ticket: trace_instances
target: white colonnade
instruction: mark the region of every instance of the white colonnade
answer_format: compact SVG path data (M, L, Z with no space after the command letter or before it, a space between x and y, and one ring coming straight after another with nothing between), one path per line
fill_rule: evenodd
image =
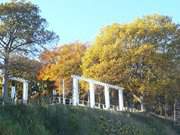
M8 79L16 81L23 83L23 91L22 100L24 104L27 104L28 98L28 80L26 80L21 78L15 77L11 77ZM13 85L12 87L14 87Z
M23 83L23 89L22 102L25 104L27 104L28 98L28 80L26 80L21 78L15 77L9 77L9 80L17 81ZM11 89L11 98L14 99L16 95L16 90L15 86L12 86ZM2 94L3 96L3 92L2 90Z
M108 109L110 109L110 88L117 90L118 90L118 95L119 105L118 110L121 111L124 109L123 96L123 88L121 87L117 87L119 86L112 85L98 81L91 79L87 78L74 75L72 75L73 81L73 105L79 105L79 85L78 87L79 80L81 80L85 81L89 83L90 102L90 107L93 108L95 107L95 85L99 85L104 87L105 104L105 108Z

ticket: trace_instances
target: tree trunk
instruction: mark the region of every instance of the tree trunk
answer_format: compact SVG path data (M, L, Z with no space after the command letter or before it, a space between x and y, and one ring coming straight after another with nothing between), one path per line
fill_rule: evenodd
M165 110L167 110L166 106L166 102L164 105L164 116L166 120L167 116L167 111Z
M3 98L9 97L8 96L8 65L9 59L8 58L10 57L6 57L4 60L4 64L3 73L3 77L2 90L2 94Z
M4 74L3 77L3 82L2 89L2 93L3 97L6 97L4 98L8 97L7 84L8 86L8 78L7 74Z
M139 97L134 94L133 93L133 97L140 103L140 109L141 111L145 111L144 105L144 101L143 103L144 100L144 97L142 96Z

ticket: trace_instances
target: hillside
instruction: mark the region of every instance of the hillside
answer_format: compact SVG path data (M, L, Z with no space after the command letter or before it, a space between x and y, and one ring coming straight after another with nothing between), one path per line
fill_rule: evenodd
M12 105L8 105L6 106L0 106L0 135L178 135L170 122L158 119L150 115L141 113L142 114L122 113L108 112L99 110L95 110L86 108L74 107L59 105L47 106L41 107L43 106L35 106L27 105L29 106L19 105L16 106Z

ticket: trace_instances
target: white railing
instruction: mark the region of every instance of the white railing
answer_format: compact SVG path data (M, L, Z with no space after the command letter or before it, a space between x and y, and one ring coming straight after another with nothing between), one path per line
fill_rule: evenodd
M97 109L105 110L114 111L120 111L135 112L140 112L142 111L135 108L124 107L123 110L120 110L118 105L110 105L109 109L108 107L107 109L106 105L102 103L97 103L96 101L94 108ZM54 97L53 101L54 100L53 102L52 100L52 104L59 104L72 105L72 103L73 105L72 98L65 98L63 101L63 97L61 96L57 97ZM79 102L78 106L85 107L90 107L90 102L85 100L79 100ZM66 102L63 102L64 100Z

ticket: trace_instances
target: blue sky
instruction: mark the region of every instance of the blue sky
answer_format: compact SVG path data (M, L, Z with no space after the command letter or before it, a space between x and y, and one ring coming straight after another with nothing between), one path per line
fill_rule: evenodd
M38 4L42 12L41 11L42 16L46 18L49 24L49 28L57 33L60 37L59 44L69 43L75 41L90 42L94 40L101 28L107 25L114 23L124 23L132 21L136 18L139 17L150 14L159 13L159 14L171 16L175 22L180 23L180 0L31 0L35 3ZM6 0L0 0L1 2Z

